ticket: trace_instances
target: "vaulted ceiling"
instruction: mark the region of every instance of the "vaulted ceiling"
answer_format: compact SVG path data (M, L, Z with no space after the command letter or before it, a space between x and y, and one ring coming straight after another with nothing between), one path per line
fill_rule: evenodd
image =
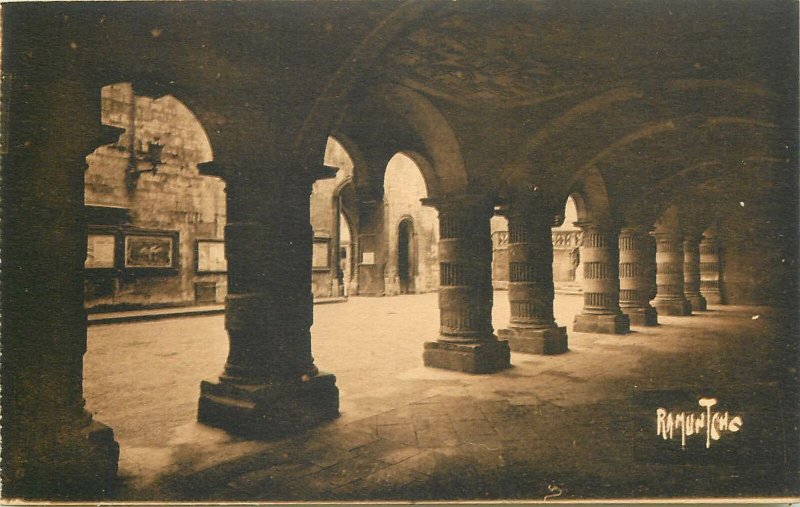
M509 0L501 2L460 0L452 2L84 2L29 4L4 8L4 66L19 74L32 71L31 83L61 79L68 72L104 85L129 79L145 95L173 94L192 109L208 131L217 161L267 175L284 170L284 152L298 149L307 160L321 161L327 136L339 131L361 148L370 164L380 166L396 150L412 150L427 158L434 170L429 179L444 191L480 190L503 193L515 188L537 188L559 203L588 171L598 171L606 181L612 201L629 201L644 186L657 186L699 164L729 164L761 158L782 161L793 171L796 165L797 4L776 0L742 2L706 1ZM383 166L362 173L381 182ZM703 184L701 170L691 183Z

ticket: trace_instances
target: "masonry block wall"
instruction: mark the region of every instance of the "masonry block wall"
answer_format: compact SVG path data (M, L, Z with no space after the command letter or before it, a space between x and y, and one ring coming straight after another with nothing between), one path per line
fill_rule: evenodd
M85 173L85 204L96 210L107 210L112 218L100 220L89 216L89 233L98 230L118 236L116 260L114 268L86 269L85 304L90 310L105 307L139 307L224 301L227 290L225 272L198 272L197 240L223 240L226 217L224 182L219 178L199 175L197 164L212 160L211 147L202 126L188 108L173 96L154 98L135 95L131 85L124 83L104 87L102 91L102 124L125 130L116 143L99 147L87 158L88 168ZM173 268L152 269L127 267L124 257L125 235L130 232L147 233L170 233L175 237ZM131 162L131 149L141 160L139 168L149 168L148 156L149 142L162 144L161 164L155 173L142 173L136 177L125 176Z

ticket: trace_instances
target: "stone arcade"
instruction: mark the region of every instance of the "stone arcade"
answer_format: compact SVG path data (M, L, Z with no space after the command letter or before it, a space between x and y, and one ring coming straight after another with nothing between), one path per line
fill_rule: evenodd
M560 354L568 351L566 330L553 317L552 229L571 195L577 208L584 303L571 332L617 335L657 323L658 315L687 316L721 303L771 305L795 321L797 232L797 4L775 1L727 3L603 3L519 0L488 5L468 2L229 2L20 3L3 5L2 157L3 253L2 335L3 493L5 497L80 499L106 496L117 472L118 449L113 432L84 409L83 366L87 332L84 287L88 221L84 209L86 155L119 140L122 130L101 118L101 89L114 83L130 83L135 94L155 98L172 95L189 109L207 134L211 152L194 160L201 174L225 181L227 278L226 316L230 352L219 377L201 382L198 420L247 437L295 433L338 416L339 392L334 374L312 357L312 261L314 244L309 201L314 183L337 176L323 161L329 135L341 142L353 161L352 175L340 199L351 222L359 291L377 294L401 290L400 277L372 261L383 222L383 183L388 160L403 152L420 168L427 192L426 204L437 211L440 336L430 336L419 356L426 366L489 375L511 367L510 352ZM497 212L507 216L510 323L496 334L492 324L492 218Z

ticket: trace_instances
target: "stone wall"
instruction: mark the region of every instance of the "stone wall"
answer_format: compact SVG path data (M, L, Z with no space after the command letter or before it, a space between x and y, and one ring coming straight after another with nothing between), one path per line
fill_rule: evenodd
M398 265L399 256L398 251L399 227L402 220L409 220L413 223L412 254L413 262L413 292L418 293L437 291L439 284L438 245L438 221L437 212L434 208L422 206L420 200L427 197L425 182L418 168L411 158L399 153L393 157L388 164L384 182L384 228L387 244L384 274L385 295L395 295L401 292Z
M343 146L333 138L329 138L324 159L324 165L338 168L335 178L316 181L313 186L311 197L311 222L314 233L315 243L315 252L312 270L312 290L315 297L329 297L342 295L337 276L339 257L336 249L344 247L350 253L350 244L340 244L338 238L338 221L339 217L338 202L339 192L345 183L352 180L353 170L353 162Z
M116 236L116 259L114 268L86 269L85 304L90 310L105 307L137 307L192 304L196 302L196 284L202 284L199 292L202 302L223 302L226 295L226 275L220 272L197 273L197 240L223 240L225 220L225 203L224 182L218 178L200 175L196 164L212 160L211 148L204 130L190 110L172 96L153 98L135 95L129 83L106 86L102 91L102 124L125 129L116 143L99 147L87 158L88 168L85 174L85 203L92 212L88 214L89 231ZM127 265L124 253L126 236L132 233L171 233L176 236L173 267L151 269ZM162 144L161 164L155 173L145 172L134 178L125 175L131 161L131 148L140 160L136 165L141 169L153 167L148 158L149 142Z
M317 252L317 260L313 269L312 281L314 297L342 296L344 291L337 278L337 268L343 264L342 275L348 293L374 296L399 294L401 290L398 268L398 229L401 221L406 220L413 223L413 292L420 293L438 289L438 221L435 209L422 206L419 200L427 196L425 182L413 161L405 155L398 154L389 161L384 182L383 202L358 210L353 193L353 162L344 147L333 138L329 138L324 163L340 169L334 179L318 181L314 184L311 199L311 219ZM350 220L350 242L338 242L339 210ZM359 217L366 219L365 212L374 223L375 238L359 230ZM342 264L336 250L344 248L350 257ZM355 239L360 237L363 243L361 253ZM352 258L353 254L359 257L357 264ZM327 264L323 262L327 254Z

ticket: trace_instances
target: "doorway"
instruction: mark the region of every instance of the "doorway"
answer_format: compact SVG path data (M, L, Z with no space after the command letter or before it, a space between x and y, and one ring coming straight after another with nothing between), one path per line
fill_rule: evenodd
M415 292L416 258L415 251L414 230L413 221L409 218L405 218L400 223L398 229L398 273L400 289L400 294L411 294Z

